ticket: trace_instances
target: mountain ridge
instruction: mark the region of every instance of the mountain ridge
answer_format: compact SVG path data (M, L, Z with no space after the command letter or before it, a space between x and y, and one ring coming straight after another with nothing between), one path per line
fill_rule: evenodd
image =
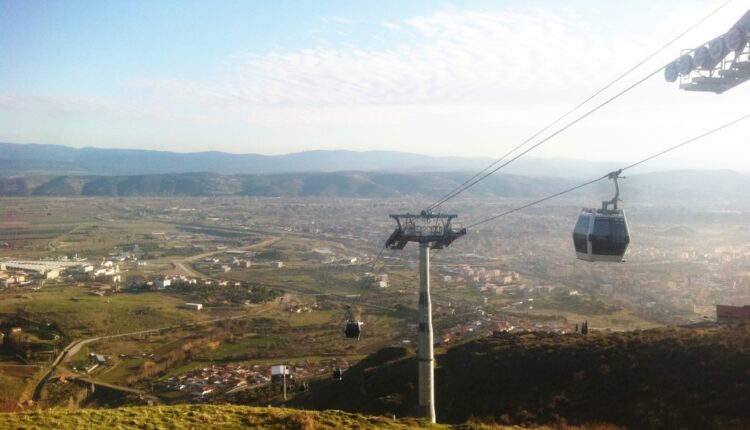
M471 178L471 174L462 172L416 173L344 171L340 172L289 173L248 175L224 175L208 172L141 175L62 175L32 176L5 178L0 177L0 196L7 197L43 196L48 197L187 197L210 196L301 197L332 197L377 198L420 196L430 198L439 198ZM682 171L658 172L632 176L620 183L622 194L629 201L641 199L667 199L684 198L709 200L722 199L750 199L750 176L727 170L714 171L684 170ZM537 198L553 194L580 184L577 180L552 177L514 175L505 173L492 175L467 191L465 197ZM607 196L612 193L612 186L605 180L570 194L590 196Z
M117 175L187 173L199 171L226 174L262 174L349 171L415 172L454 171L476 172L489 166L495 159L487 157L457 157L433 156L406 152L375 150L362 152L346 150L315 150L278 155L248 154L237 154L218 151L189 152L185 153L154 150L133 149L75 148L61 145L0 143L0 177L51 175ZM612 162L597 162L558 158L524 157L505 167L504 172L529 176L582 177L616 169L616 164Z

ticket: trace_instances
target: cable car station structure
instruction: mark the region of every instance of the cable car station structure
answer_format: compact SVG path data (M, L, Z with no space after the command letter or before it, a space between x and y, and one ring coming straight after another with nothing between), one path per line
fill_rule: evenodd
M390 215L397 223L397 227L385 243L385 247L392 249L403 249L408 242L418 242L420 266L419 273L420 282L419 299L418 336L418 384L420 413L432 422L436 422L434 395L434 361L432 313L430 289L430 249L442 249L448 246L457 239L466 234L466 229L452 222L458 215L435 214L424 211L420 214L398 214Z
M725 33L693 49L684 51L681 56L665 67L664 76L666 81L671 82L679 81L680 88L687 91L695 91L712 92L720 94L750 79L750 34L750 10L742 16L740 20Z

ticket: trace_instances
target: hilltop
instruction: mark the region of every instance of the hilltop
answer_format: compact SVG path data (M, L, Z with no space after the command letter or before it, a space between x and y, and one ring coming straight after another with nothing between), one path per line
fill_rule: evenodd
M750 325L728 326L705 325L618 333L558 334L536 332L515 334L498 332L489 337L460 344L437 353L436 394L438 421L460 423L468 420L517 425L541 425L605 423L630 428L743 428L750 420L750 411L747 407L750 376ZM334 408L373 414L414 414L416 407L416 361L413 354L401 348L389 348L371 356L349 369L341 382L326 380L311 384L310 393L295 400L297 406L309 408Z

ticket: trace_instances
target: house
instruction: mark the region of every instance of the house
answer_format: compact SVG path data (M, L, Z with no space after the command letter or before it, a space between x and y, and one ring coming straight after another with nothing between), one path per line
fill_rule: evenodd
M280 268L279 269L284 267L284 263L281 261L276 261L272 263L272 267L276 268Z
M227 272L231 271L231 266L227 265L222 265L221 267L223 271L223 272Z
M97 365L104 365L108 362L105 356L101 354L90 353L89 356L89 360Z
M126 284L125 288L128 289L135 289L143 287L146 283L146 281L144 277L140 275L131 275L126 278Z
M193 310L201 310L203 309L203 305L200 303L184 303L182 306L183 308Z
M171 279L165 278L163 279L159 279L155 281L155 286L157 290L163 290L167 288L165 287L171 286Z
M750 320L750 305L738 306L720 305L716 305L717 322L728 322L743 321Z

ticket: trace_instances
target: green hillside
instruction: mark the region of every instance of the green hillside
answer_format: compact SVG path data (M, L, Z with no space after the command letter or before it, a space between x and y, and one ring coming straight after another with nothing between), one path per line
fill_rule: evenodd
M591 333L587 336L575 334L524 333L520 334L498 333L490 337L454 346L438 354L436 374L436 399L438 421L458 423L474 420L490 423L541 425L604 423L638 429L659 428L747 428L750 424L750 325L734 326L705 325L689 327L615 333ZM369 357L348 370L342 382L327 380L311 384L310 393L295 400L297 406L316 409L334 408L373 414L414 414L416 407L416 360L412 354L400 348L389 348Z

